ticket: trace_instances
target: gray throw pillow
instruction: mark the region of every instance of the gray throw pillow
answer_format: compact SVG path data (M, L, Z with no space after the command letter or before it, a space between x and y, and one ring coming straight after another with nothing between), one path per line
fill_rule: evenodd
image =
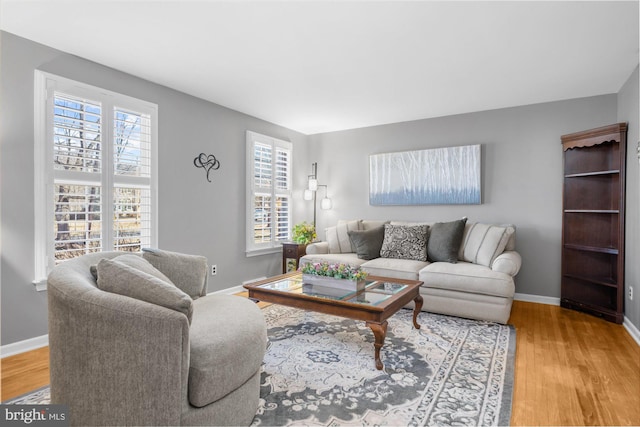
M376 259L380 257L380 252L384 238L384 225L367 230L359 230L347 231L352 245L355 247L358 258L366 260Z
M193 313L193 301L188 295L172 284L117 260L117 259L102 259L97 265L97 271L98 275L97 286L101 290L125 296L157 305L183 313L191 324Z
M145 248L143 251L143 257L170 279L177 287L186 293L193 299L206 295L207 275L207 260L204 256L191 255L163 250L157 249L149 249Z
M458 259L458 253L461 244L466 222L466 218L463 219L444 223L439 222L434 224L430 227L430 232L427 247L428 260L432 262L442 262L457 263Z
M137 255L129 254L125 254L112 258L118 261L151 275L171 284L174 283L150 263L142 257ZM97 265L90 265L90 271L94 279L98 280Z
M424 225L409 226L385 224L383 244L380 253L381 257L387 258L406 259L421 261L427 261L427 238L428 226Z

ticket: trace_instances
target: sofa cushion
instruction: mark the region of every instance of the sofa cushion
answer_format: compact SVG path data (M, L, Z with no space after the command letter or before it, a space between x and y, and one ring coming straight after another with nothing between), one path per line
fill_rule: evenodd
M337 225L325 229L325 239L329 245L329 253L339 254L340 253L355 253L356 251L352 245L348 235L348 231L352 231L359 230L359 220L354 220L352 221L339 221Z
M193 299L206 295L207 275L207 259L202 256L192 255L180 253L157 249L149 249L145 248L143 251L143 258L148 261L165 275L179 288L186 293Z
M300 264L301 266L307 263L320 263L324 262L333 263L341 263L350 265L355 266L359 266L366 262L366 260L358 258L357 253L331 254L327 254L320 253L316 254L308 254L304 256L300 259Z
M429 262L445 262L456 263L458 260L458 254L462 240L463 235L465 228L466 218L449 222L439 222L432 225L429 230L429 234L427 246L427 254Z
M367 230L360 230L348 231L352 246L355 246L357 256L361 259L368 260L374 259L380 257L380 252L384 237L384 225Z
M497 256L503 252L510 237L515 231L514 227L506 226L500 226L488 224L474 223L466 225L459 254L459 259L489 267Z
M379 258L368 261L361 266L364 271L371 275L378 276L402 279L417 280L419 271L429 264L429 262L404 259Z
M381 257L387 258L406 259L421 261L427 261L427 234L428 226L424 225L409 226L385 224L385 230L383 243L380 253Z
M193 301L188 295L171 283L119 261L120 256L113 259L103 259L98 262L97 267L98 278L97 287L104 291L118 294L184 313L188 320L192 322L193 308Z
M438 262L430 264L420 271L418 279L424 282L423 288L435 288L510 298L514 296L515 286L512 277L507 274L494 271L487 267L473 263L461 262L454 264L442 262Z
M209 295L194 301L194 312L193 321L189 331L190 351L188 386L189 403L197 407L203 407L222 398L245 383L259 370L265 353L267 338L264 316L256 304L246 298L230 295ZM225 328L219 328L223 323Z
M375 220L361 220L360 223L360 230L369 230L374 228L383 227L384 227L384 225L389 223L389 221Z

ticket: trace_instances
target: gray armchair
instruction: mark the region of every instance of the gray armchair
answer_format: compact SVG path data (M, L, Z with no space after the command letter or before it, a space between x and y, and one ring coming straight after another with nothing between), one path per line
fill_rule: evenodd
M201 269L204 261L204 280L196 295L191 294L193 307L191 321L184 312L116 293L101 290L89 269L101 260L121 256L121 252L105 252L83 256L56 266L48 277L49 330L51 393L52 403L69 405L71 425L249 425L258 406L260 369L266 347L266 325L260 309L248 299L227 295L200 296L206 294L206 260L194 258L194 268ZM182 277L179 271L163 271L160 263L156 267L169 278L189 277L189 271Z

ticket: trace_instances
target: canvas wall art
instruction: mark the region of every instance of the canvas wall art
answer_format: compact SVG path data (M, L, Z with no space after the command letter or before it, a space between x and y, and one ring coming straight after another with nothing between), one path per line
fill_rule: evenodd
M473 145L370 155L370 205L417 205L440 204L481 204L481 144Z

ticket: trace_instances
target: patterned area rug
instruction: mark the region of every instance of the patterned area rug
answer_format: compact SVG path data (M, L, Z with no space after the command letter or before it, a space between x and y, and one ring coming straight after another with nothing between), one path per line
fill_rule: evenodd
M269 327L269 345L262 371L261 402L253 425L283 426L288 425L334 426L341 425L483 425L510 425L515 349L515 331L513 327L421 312L418 319L421 330L412 328L412 310L402 310L388 320L388 330L381 357L385 367L383 371L376 370L374 364L374 335L365 323L275 305L264 311Z
M367 425L393 426L472 425L492 426L509 425L514 371L515 331L513 327L422 312L419 316L420 330L412 328L412 310L402 310L388 320L388 330L381 357L385 367L383 371L376 370L374 365L373 334L365 323L271 304L263 310L269 326L269 344L261 374L261 400L253 426L308 425L312 426ZM49 403L49 389L45 388L5 403Z

